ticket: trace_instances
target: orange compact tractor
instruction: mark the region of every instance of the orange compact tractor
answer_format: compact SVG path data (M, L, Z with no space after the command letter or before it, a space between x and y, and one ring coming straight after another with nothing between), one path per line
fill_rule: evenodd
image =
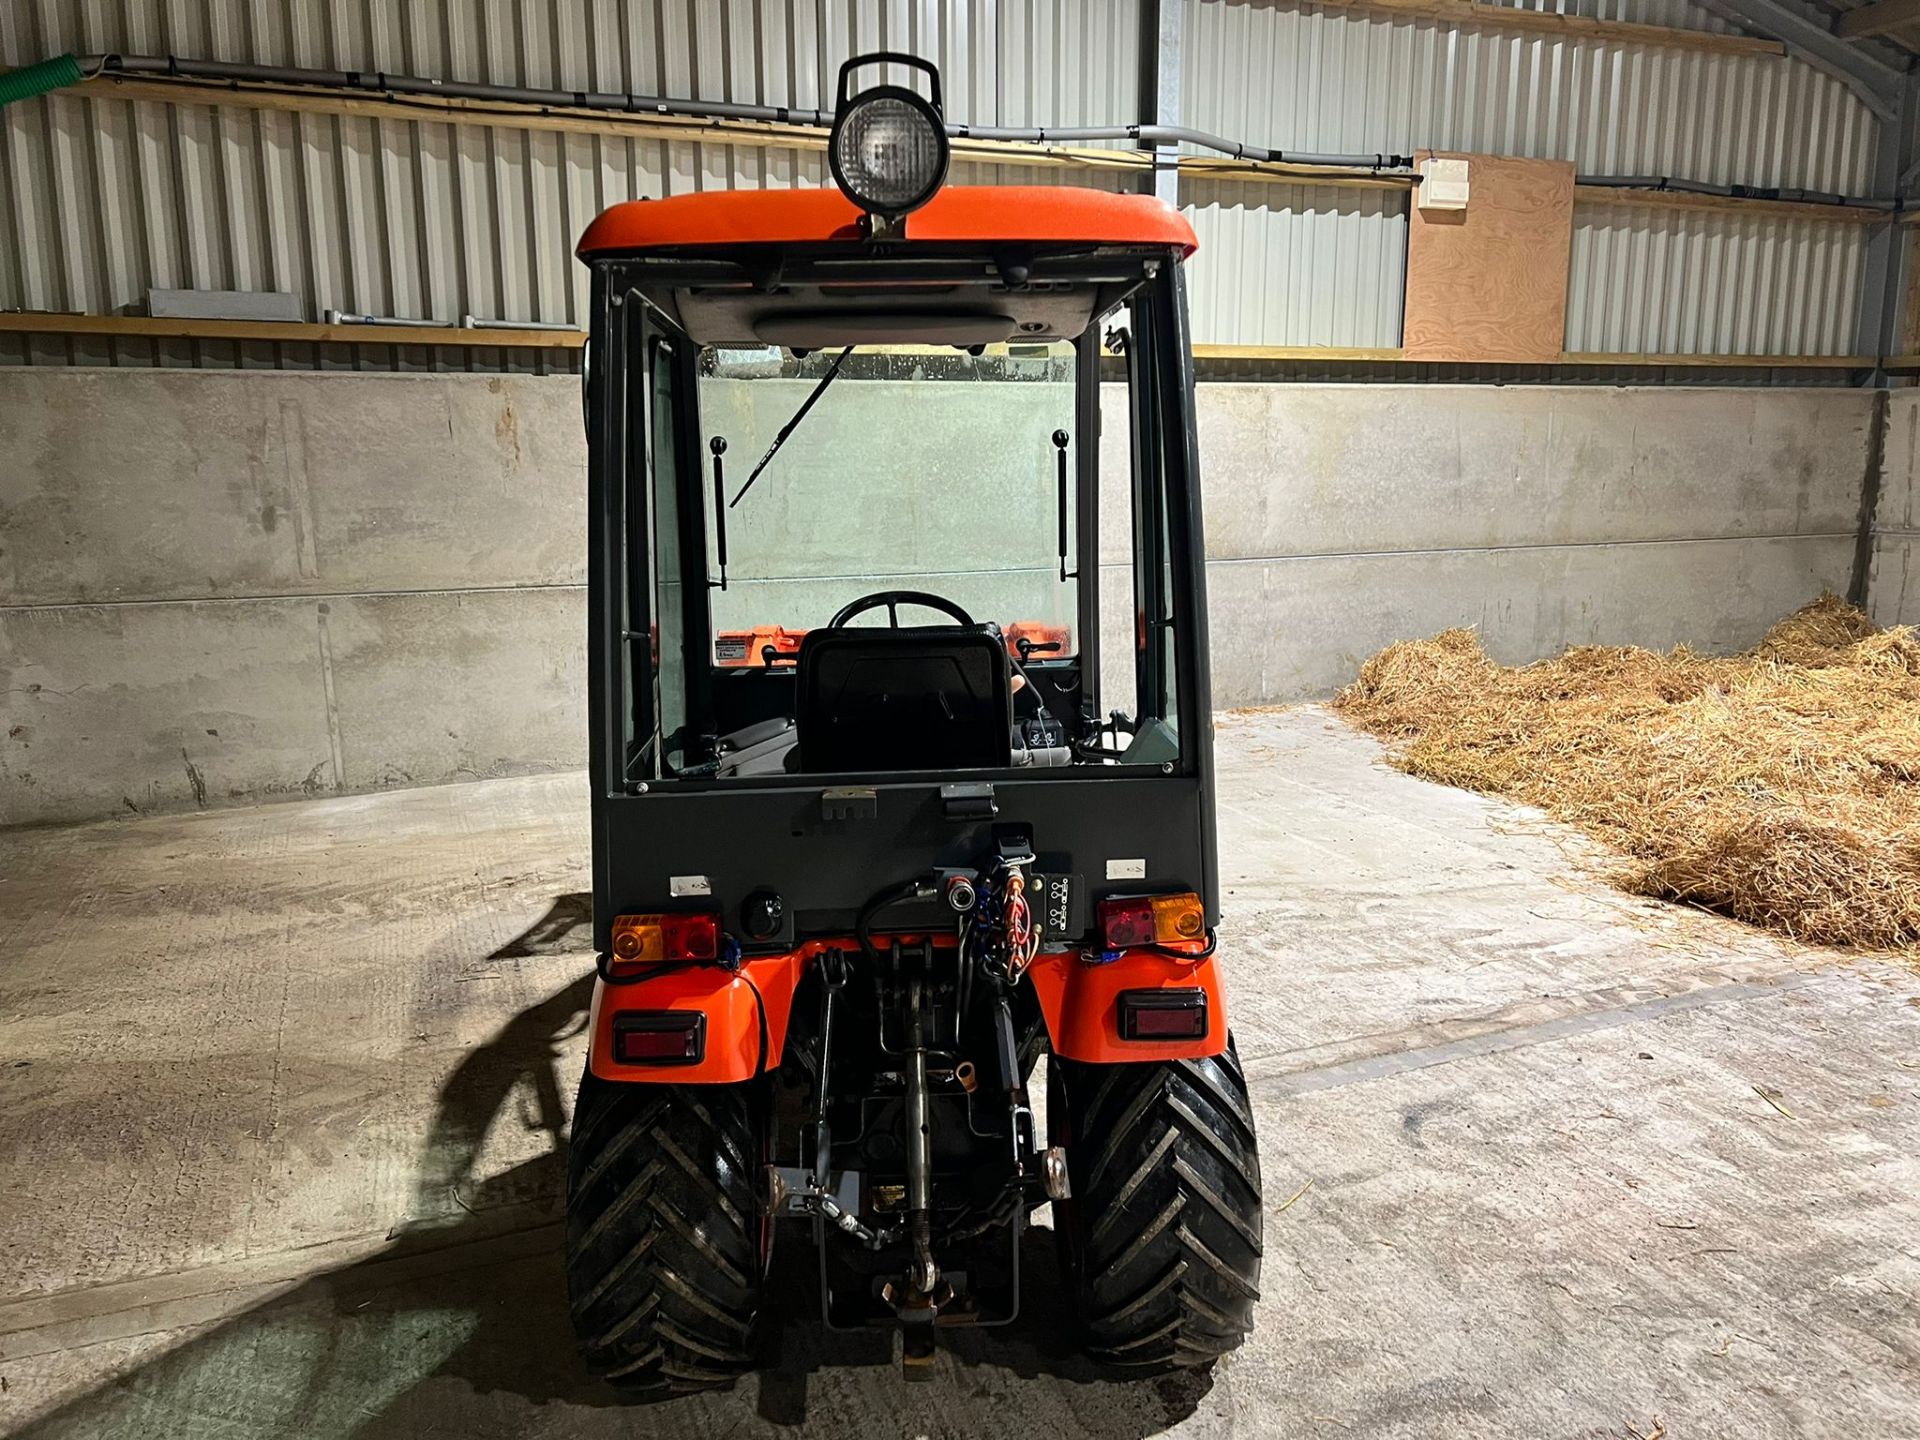
M569 1162L567 1271L573 1321L592 1370L643 1390L697 1389L752 1368L772 1246L811 1241L823 1324L898 1327L908 1373L924 1373L941 1326L1006 1324L1020 1309L1022 1233L1048 1202L1088 1354L1139 1371L1210 1364L1249 1332L1260 1265L1262 1212L1253 1119L1221 988L1204 564L1183 265L1196 243L1186 220L1159 199L1065 187L951 188L938 75L922 60L866 56L842 70L829 158L838 189L710 193L615 205L581 239L593 289L585 384L590 457L592 816L598 981ZM879 63L916 80L849 93L852 72Z

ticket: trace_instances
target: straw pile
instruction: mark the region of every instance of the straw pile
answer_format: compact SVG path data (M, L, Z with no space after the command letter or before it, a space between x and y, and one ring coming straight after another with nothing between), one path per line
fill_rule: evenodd
M1910 952L1920 949L1920 637L1911 626L1878 631L1860 611L1829 594L1777 624L1751 653L1711 659L1682 648L1665 655L1630 647L1582 647L1522 668L1495 665L1467 628L1392 646L1370 659L1335 703L1346 719L1388 742L1395 764L1413 775L1530 803L1613 846L1625 857L1617 881L1634 892L1692 903L1814 943Z

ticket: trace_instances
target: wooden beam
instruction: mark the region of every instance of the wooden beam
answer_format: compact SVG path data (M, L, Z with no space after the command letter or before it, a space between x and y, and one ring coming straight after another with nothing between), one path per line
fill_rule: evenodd
M1880 35L1912 26L1920 22L1920 0L1877 0L1877 2L1846 11L1840 16L1833 30L1841 38L1851 40Z
M437 347L539 349L579 349L585 344L585 331L571 330L278 322L38 312L0 312L0 332L131 338L222 340L242 342Z
M707 120L645 114L430 97L395 98L320 87L296 90L238 83L220 84L155 78L134 80L103 75L75 88L86 97L214 106L235 106L281 112L410 122L445 123L506 130L654 139L668 142L825 151L829 133L817 127L742 120ZM1143 172L1151 170L1151 156L1137 150L961 138L951 142L954 160L1029 166L1054 166Z
M1566 39L1697 50L1739 55L1784 56L1787 48L1778 41L1753 36L1617 21L1528 9L1476 0L1310 0L1326 8L1348 9L1434 20L1439 23L1551 35Z
M275 343L534 349L581 349L586 332L525 330L508 328L412 327L285 322L261 322L44 312L0 312L0 333L90 336L112 338L160 338ZM1567 354L1539 364L1553 366L1826 369L1872 369L1875 360L1869 356L1623 354ZM1203 360L1408 365L1437 363L1411 359L1399 348L1212 344L1195 344L1194 357ZM1888 369L1920 370L1920 354L1891 358Z
M1317 363L1410 363L1400 348L1383 348L1310 346L1298 347L1196 343L1193 347L1194 357L1198 360L1301 361Z
M1715 195L1673 190L1634 189L1611 186L1576 185L1575 198L1578 205L1705 210L1746 217L1764 215L1782 218L1850 224L1879 224L1895 219L1895 213L1863 207Z
M1665 353L1586 353L1565 353L1556 364L1567 366L1616 367L1664 367L1730 369L1873 369L1875 357L1863 355L1818 355L1730 354L1712 355Z
M1209 155L1180 155L1177 164L1182 177L1226 183L1249 182L1274 183L1308 186L1409 192L1414 188L1415 178L1410 174L1383 174L1361 170L1330 170Z
M101 76L79 89L92 98L214 106L237 106L291 113L476 126L509 130L638 137L672 142L821 151L827 142L824 133L812 127L507 106L478 106L470 101L428 99L408 103L326 89L292 93L242 85L228 86L164 80L121 80ZM1413 177L1252 161L1212 155L1182 155L1178 162L1181 175L1202 181L1272 183L1348 189L1410 191ZM1872 223L1885 217L1868 209L1695 195L1686 192L1580 187L1575 197L1582 204L1710 209L1740 214L1772 214L1787 218L1816 218L1845 223ZM1147 173L1152 158L1142 151L1036 143L957 140L955 157L972 163Z
M1598 207L1706 210L1744 217L1765 216L1846 224L1879 224L1895 218L1895 213L1864 207L1705 194L1686 191L1576 184L1576 205ZM1179 159L1181 175L1219 182L1254 182L1411 192L1415 185L1414 176L1369 174L1365 172L1311 170L1221 157L1186 155ZM1920 219L1920 212L1909 212L1901 218Z
M1407 366L1455 363L1479 366L1536 366L1566 368L1825 369L1872 369L1874 357L1858 355L1717 355L1658 353L1563 353L1554 359L1542 361L1432 361L1408 356L1402 348L1297 347L1198 343L1194 347L1195 359L1311 363L1372 363ZM1920 368L1920 356L1906 357Z

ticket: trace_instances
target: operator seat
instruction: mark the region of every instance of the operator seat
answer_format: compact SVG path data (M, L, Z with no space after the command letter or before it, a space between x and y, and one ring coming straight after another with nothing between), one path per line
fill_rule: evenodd
M1010 663L999 636L981 627L930 626L906 628L850 627L809 630L799 648L795 718L800 773L1003 768L1011 764L1013 714Z

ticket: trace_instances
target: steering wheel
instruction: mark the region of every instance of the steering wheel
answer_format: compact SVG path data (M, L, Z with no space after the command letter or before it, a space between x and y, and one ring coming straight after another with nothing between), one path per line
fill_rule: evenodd
M828 623L830 629L844 628L856 617L871 610L882 608L887 610L891 628L901 628L897 608L905 603L940 612L962 626L972 627L975 623L970 615L953 601L932 593L913 590L889 590L869 593L850 602L835 613Z

